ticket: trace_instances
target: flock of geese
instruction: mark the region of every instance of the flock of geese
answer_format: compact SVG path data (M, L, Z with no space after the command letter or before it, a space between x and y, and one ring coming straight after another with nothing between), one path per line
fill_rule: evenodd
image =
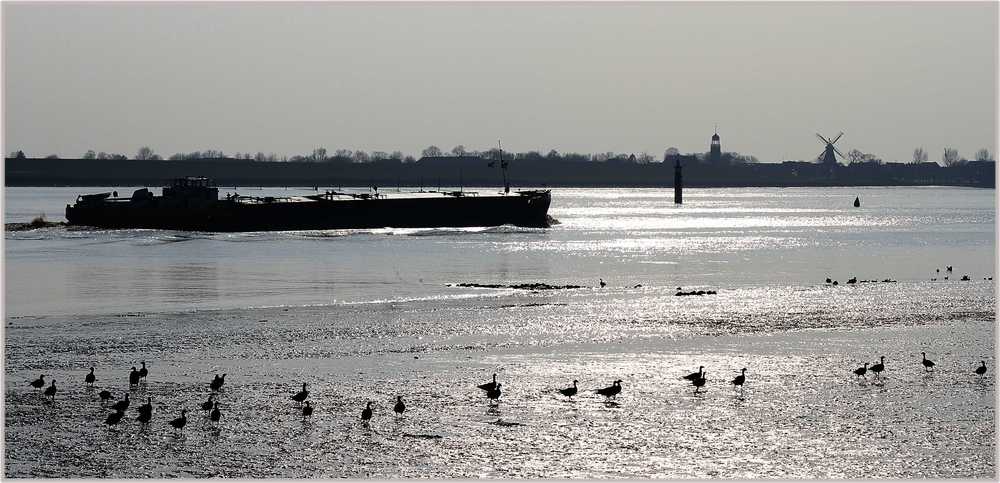
M209 385L211 391L207 400L199 406L207 415L213 426L217 426L222 416L216 396L224 387L226 374L216 375ZM131 402L127 391L122 399L116 402L110 407L115 411L108 415L104 423L109 429L121 422ZM303 383L301 390L289 398L300 405L303 419L311 417L314 409L309 399L308 383ZM497 374L493 373L492 381L477 386L493 404L498 404L502 393L502 384L497 381ZM878 380L885 370L885 357L881 355L879 362L870 366L866 363L853 371L857 378L867 378L867 372L872 372ZM698 394L707 383L707 373L704 366L700 366L697 371L681 377L695 388L694 393ZM144 361L141 369L132 368L129 374L129 390L135 390L144 382L149 372ZM134 419L144 427L151 422L153 409L151 397L147 397L147 402L137 408L138 416ZM622 392L621 379L612 382L610 386L594 390L596 394L605 397L607 401L614 399ZM182 431L188 422L186 409L180 409L180 416L167 422L176 430ZM746 379L747 368L742 368L739 374L729 382L734 390L738 388L742 392ZM579 393L578 380L573 380L572 386L556 390L560 394L571 399ZM361 413L361 421L367 425L373 416L372 401L368 401ZM397 417L403 415L407 408L402 396L397 396L393 410ZM49 386L44 390L44 396L49 397L53 403L57 392L56 380L52 379ZM95 368L91 367L84 379L85 384L92 389L97 379L94 372ZM933 371L935 363L927 358L925 352L921 352L922 358L921 363L926 371ZM112 392L103 389L99 394L102 407L112 398ZM39 390L45 387L44 375L40 375L38 379L31 381L29 385ZM981 379L987 372L986 362L981 360L981 365L972 372Z

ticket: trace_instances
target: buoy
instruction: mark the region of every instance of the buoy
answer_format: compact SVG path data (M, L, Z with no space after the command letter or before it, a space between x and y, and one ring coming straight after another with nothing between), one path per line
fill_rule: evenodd
M860 200L857 196L854 202L854 207L860 207Z

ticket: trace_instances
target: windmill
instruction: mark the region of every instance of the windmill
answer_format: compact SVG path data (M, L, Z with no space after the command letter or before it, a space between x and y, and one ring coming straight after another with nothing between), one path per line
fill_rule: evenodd
M837 162L834 152L843 159L847 159L834 145L843 135L845 133L841 132L831 141L817 133L816 135L825 145L825 149L818 157L818 158L822 164L836 164Z

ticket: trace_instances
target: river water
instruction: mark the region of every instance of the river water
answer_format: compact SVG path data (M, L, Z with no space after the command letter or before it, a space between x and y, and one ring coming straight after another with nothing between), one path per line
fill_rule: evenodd
M922 187L918 188L764 188L687 190L683 207L672 205L672 191L655 189L554 189L551 215L562 223L549 228L392 229L228 234L55 228L5 233L5 434L6 476L273 476L753 477L995 477L994 364L995 300L995 190ZM154 423L147 429L132 421L108 432L100 423L109 412L81 382L89 367L97 366L98 388L125 393L128 369L145 359L151 368L150 380L131 395L154 398ZM5 222L27 221L41 214L56 222L76 195L112 188L6 188ZM208 379L226 371L222 424L214 429L195 408L208 396ZM577 284L586 288L538 292L454 287L460 282ZM317 413L304 423L289 396L309 381ZM59 380L60 395L50 404L26 384L42 373ZM504 385L500 404L492 407L476 387L495 371ZM855 380L852 369L886 356L886 377ZM698 394L680 377L704 364L709 372L706 394ZM622 378L624 392L610 405L592 391ZM192 410L190 427L175 435L166 424L183 407ZM306 193L306 188L239 189L242 194L276 195ZM579 379L582 394L570 402L553 391ZM368 427L356 421L367 399L375 401L376 417ZM404 395L411 409L398 421L390 413L396 395ZM727 383L747 366L747 389L740 393ZM676 297L677 287L718 291L715 295ZM971 372L982 360L990 370L981 380ZM920 352L938 364L925 374ZM880 281L847 285L848 278Z

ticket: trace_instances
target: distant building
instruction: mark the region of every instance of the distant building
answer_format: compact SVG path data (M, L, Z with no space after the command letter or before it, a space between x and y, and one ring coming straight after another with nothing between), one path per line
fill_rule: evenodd
M717 132L717 127L716 131L711 138L709 157L708 161L713 164L717 164L721 162L722 156L721 148L720 137Z

